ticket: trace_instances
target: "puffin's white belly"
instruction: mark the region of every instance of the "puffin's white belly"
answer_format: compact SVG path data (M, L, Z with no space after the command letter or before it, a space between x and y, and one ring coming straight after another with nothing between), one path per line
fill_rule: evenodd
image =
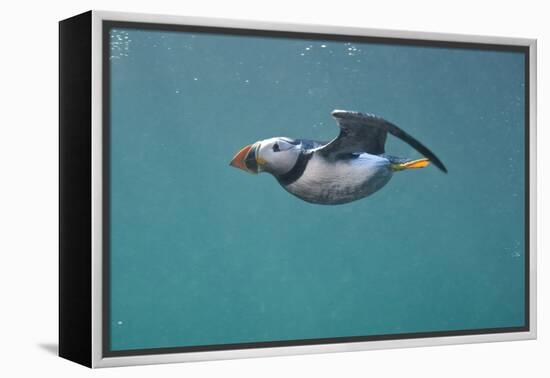
M319 204L340 204L354 201L369 195L380 189L390 180L392 173L389 160L383 157L364 153L353 159L347 159L331 162L321 157L314 155L311 159L302 175L299 179L284 188L291 193L306 201Z

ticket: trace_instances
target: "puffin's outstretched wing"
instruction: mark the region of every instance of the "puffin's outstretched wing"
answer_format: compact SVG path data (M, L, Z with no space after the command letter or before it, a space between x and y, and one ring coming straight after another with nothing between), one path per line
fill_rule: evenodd
M317 150L319 153L328 158L336 158L338 155L364 152L377 155L383 154L385 151L384 147L388 132L407 143L428 159L443 172L447 172L447 170L442 162L438 159L436 155L421 143L395 125L381 118L371 114L341 110L334 110L332 113L340 128L340 133L337 138Z

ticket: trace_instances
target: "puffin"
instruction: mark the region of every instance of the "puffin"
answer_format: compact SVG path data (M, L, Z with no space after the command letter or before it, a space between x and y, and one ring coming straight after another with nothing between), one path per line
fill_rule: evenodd
M313 204L326 205L337 205L349 203L366 197L378 191L388 183L395 172L426 167L432 163L443 172L447 173L446 167L436 155L416 139L394 124L374 114L343 110L334 110L331 114L339 127L339 135L328 143L305 139L294 139L286 137L273 137L250 144L239 150L230 162L230 166L255 174L263 172L271 174L285 190L302 200ZM386 154L385 145L388 133L407 143L424 157L417 159L409 159Z

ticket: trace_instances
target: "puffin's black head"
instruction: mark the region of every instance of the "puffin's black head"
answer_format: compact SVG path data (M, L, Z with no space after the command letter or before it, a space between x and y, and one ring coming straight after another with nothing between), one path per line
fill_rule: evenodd
M291 170L294 166L301 152L302 147L300 142L284 137L276 137L274 138L266 139L244 147L235 155L230 163L231 166L244 170L250 173L268 172L274 175L281 175Z

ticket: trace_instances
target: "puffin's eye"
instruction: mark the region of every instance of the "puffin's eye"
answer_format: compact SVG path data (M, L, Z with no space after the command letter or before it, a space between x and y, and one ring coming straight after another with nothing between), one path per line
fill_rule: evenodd
M275 152L279 152L280 150L279 145L280 144L276 143L273 145L273 151Z

